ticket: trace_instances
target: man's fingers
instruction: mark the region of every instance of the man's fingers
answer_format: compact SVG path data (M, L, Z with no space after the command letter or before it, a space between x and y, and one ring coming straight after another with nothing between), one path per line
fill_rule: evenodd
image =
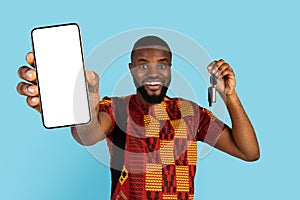
M218 70L221 72L226 70L233 71L231 67L228 63L223 63L219 68Z
M17 92L22 95L27 96L27 97L26 101L28 105L39 112L41 111L40 108L40 100L39 95L38 88L36 84L36 72L35 70L31 68L26 66L23 66L18 69L18 76L22 79L31 83L33 84L31 84L23 82L18 83L17 88ZM30 52L26 55L26 59L27 63L33 67L35 67L34 62L34 56L32 52Z
M41 112L41 109L39 104L38 106L32 107L39 112Z
M229 64L225 63L222 64L222 65L218 67L218 69L216 73L216 76L218 76L224 72L225 71L229 70L230 68Z
M220 75L221 78L226 77L234 76L234 72L229 70L225 70L227 71L223 71Z
M18 76L23 79L30 82L35 84L36 82L36 72L35 70L30 68L26 66L23 66L19 68L18 72Z
M226 62L222 59L219 59L221 60L211 62L207 68L209 72L209 73L214 74L216 74L218 71L220 66L221 66Z
M213 68L214 70L214 66L216 62L217 61L214 61L210 63L207 68L210 74L211 73L212 73Z
M209 73L214 74L217 76L221 76L219 75L223 73L223 72L227 70L232 71L233 71L230 65L227 63L222 59L219 59L221 60L211 62L208 66L207 68L209 72Z
M28 105L33 108L40 112L40 101L39 97L35 96L36 97L27 97L27 98L26 100Z
M86 70L86 76L88 84L88 87L90 92L94 92L95 93L99 91L99 78L98 74L92 71L88 70Z
M20 82L17 86L17 90L19 94L32 97L36 96L40 93L38 93L38 89L36 85L29 84L24 82Z
M27 63L34 67L35 67L34 60L34 54L32 52L28 52L30 53L27 53L26 58Z
M221 59L217 61L216 62L215 64L216 66L218 68L224 64L226 62L222 59Z

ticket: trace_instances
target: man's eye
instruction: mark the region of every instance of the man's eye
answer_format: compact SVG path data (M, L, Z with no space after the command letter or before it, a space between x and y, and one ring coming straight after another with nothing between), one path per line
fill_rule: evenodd
M167 67L167 66L163 64L160 64L156 66L160 69L166 69Z
M148 69L148 65L144 64L140 65L137 67L140 69Z

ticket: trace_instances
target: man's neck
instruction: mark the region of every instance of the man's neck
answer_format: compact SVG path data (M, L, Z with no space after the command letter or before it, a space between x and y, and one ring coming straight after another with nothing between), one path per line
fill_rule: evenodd
M154 105L158 103L150 103L145 100L141 94L141 93L137 91L136 96L137 94L137 99L144 105L145 105L149 106Z

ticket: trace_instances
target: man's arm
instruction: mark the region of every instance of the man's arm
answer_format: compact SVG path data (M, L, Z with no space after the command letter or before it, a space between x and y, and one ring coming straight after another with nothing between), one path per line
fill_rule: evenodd
M246 161L254 161L260 158L260 154L259 147L255 132L253 127L239 99L238 95L235 90L236 82L235 76L231 66L221 59L221 60L212 63L208 68L209 72L216 75L218 78L218 82L216 87L218 91L225 103L229 113L231 119L232 125L232 129L226 127L220 135L214 147L231 155Z
M71 130L73 136L78 143L85 145L92 145L105 138L109 131L112 125L111 119L109 115L103 112L99 112L99 78L97 74L91 71L86 71L86 75L88 84L89 92L89 106L90 104L92 118L90 123L87 125L72 127ZM20 78L26 81L18 83L17 88L18 93L27 97L26 101L29 106L40 112L40 101L36 78L36 73L35 69L27 66L23 66L18 69L18 74ZM34 56L31 52L26 55L26 60L28 64L34 67Z
M77 142L85 146L88 146L93 145L102 140L106 137L109 132L112 122L110 117L107 113L103 112L99 112L99 120L93 120L87 125L72 127L71 126L71 131L72 135Z
M103 112L99 112L99 101L100 97L99 90L99 76L95 73L91 71L86 71L86 76L88 84L89 96L89 103L91 111L91 122L87 125L76 126L71 128L71 131L74 138L77 142L81 144L86 146L93 145L98 142L104 139L109 132L110 128L111 130L112 122L111 118L107 113Z

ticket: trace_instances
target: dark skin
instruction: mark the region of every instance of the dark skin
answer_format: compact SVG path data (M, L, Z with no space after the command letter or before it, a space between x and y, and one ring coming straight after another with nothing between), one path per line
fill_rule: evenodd
M236 85L236 81L234 73L230 65L221 59L213 62L208 66L208 71L218 77L218 81L216 87L226 106L230 116L232 124L232 128L225 128L217 140L209 144L216 148L233 156L246 161L254 161L258 159L260 155L259 151L259 147L254 129L243 107L235 90ZM99 111L98 103L100 98L99 91L99 76L94 72L87 70L86 72L89 90L90 101L90 105L92 109L92 121L89 125L71 128L72 135L80 144L87 145L92 145L104 139L109 133L112 123L110 116L106 113ZM150 77L155 80L163 82L162 85L171 80L171 73L170 69L161 71L156 66L160 64L171 66L171 56L161 47L151 46L153 47L136 50L131 63L129 63L129 68L133 77L140 86L145 82L145 77ZM33 67L24 66L19 68L18 75L27 82L20 82L17 87L17 91L22 95L27 96L27 104L31 107L40 112L40 103L38 90L36 84L36 74L34 68L34 58L31 52L26 57L27 63ZM160 94L161 90L160 86L146 87L147 94L152 95ZM151 63L149 70L137 70L134 67L145 63ZM138 91L137 96L140 101L145 104L149 104Z
M133 77L137 81L138 86L147 85L144 83L148 80L152 80L160 82L159 86L157 88L153 88L145 87L146 90L149 95L160 95L162 87L160 86L167 85L171 80L171 73L170 69L171 65L171 58L168 49L157 46L151 46L153 47L148 47L142 50L136 50L132 59L132 63L129 63L129 68ZM141 94L137 91L138 98L142 103L147 104L151 104L144 100ZM149 69L139 69L137 66L143 65L151 63ZM161 69L157 66L163 65L168 66L167 68Z

